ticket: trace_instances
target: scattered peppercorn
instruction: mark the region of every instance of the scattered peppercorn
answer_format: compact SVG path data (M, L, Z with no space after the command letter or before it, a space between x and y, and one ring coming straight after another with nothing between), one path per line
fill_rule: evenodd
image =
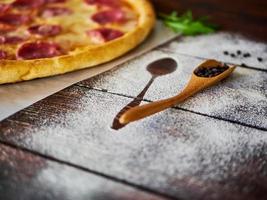
M222 52L225 54L223 55L229 55L229 52L227 51Z
M260 62L262 62L264 60L260 57L259 57L256 59Z
M228 69L229 69L229 66L225 65L224 66L220 66L208 67L198 67L194 72L195 75L201 77L214 77L222 73Z
M233 58L237 56L233 53L229 54L232 56L230 57L234 57Z
M239 50L237 50L237 54L240 55L242 52Z
M246 57L251 57L251 54L250 53L247 53L243 54L243 57L248 58Z

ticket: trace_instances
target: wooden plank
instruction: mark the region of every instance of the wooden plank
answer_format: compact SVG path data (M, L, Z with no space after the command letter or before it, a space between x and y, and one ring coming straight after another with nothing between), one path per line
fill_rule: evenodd
M241 65L242 64L252 67L256 69L263 70L267 72L267 44L253 41L235 34L223 33L214 34L194 37L185 37L181 38L160 49L164 49L167 51L178 53L209 59L217 59L223 61Z
M234 1L228 0L218 0L214 1L208 0L153 0L154 3L157 10L163 12L170 12L176 10L180 13L184 12L191 9L196 17L206 16L210 16L213 22L221 26L221 29L233 32L241 33L254 39L266 42L267 40L266 36L267 34L267 26L265 26L267 19L266 9L267 5L266 1L258 0L253 1L245 0L247 1L239 0Z
M224 0L217 0L216 2L208 0L170 0L152 0L159 10L163 9L168 10L176 8L180 10L195 9L199 8L207 10L213 10L226 13L230 13L241 14L249 16L267 17L267 12L266 14L265 6L267 5L266 2L259 0L251 1L247 1L237 0L233 2L234 1Z
M71 200L79 200L88 199L92 200L107 199L122 200L126 199L133 200L163 200L163 198L129 187L123 184L112 181L69 166L45 159L41 157L28 153L0 144L0 199L4 200L31 199L39 200L43 199L50 200L58 199Z
M267 130L267 81L267 73L255 70L239 67L230 78L226 80L217 86L199 93L182 104L177 105L178 108L182 108L187 110L206 115L243 124L243 125L252 126L263 130ZM185 86L189 80L191 74L195 67L205 60L173 53L158 51L153 51L127 64L121 66L120 68L80 83L79 85L97 89L106 90L109 92L134 97L141 91L149 81L151 75L146 70L146 66L153 61L160 58L169 57L175 59L178 63L178 68L174 73L161 77L157 78L146 94L145 99L152 101L169 97L178 94Z
M0 123L0 140L12 143L43 154L84 167L91 170L98 172L172 196L179 199L256 199L266 199L267 171L266 158L267 136L266 132L206 117L175 109L171 109L139 122L131 124L118 131L112 130L110 126L116 113L132 99L75 86L60 92L56 102L48 98L29 108L39 114L40 118L35 120L29 120L33 129L17 132L15 128L10 128L13 120L26 122L30 114L23 111ZM64 96L75 99L80 95L79 104L76 110L66 111L61 111L62 104L66 101ZM52 115L41 110L44 105L48 108L52 104L55 112L47 123L41 120Z

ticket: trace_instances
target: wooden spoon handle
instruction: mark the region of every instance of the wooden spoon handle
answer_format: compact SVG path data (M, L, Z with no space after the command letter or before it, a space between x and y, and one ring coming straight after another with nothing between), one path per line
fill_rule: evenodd
M142 119L146 117L154 114L164 110L168 108L173 106L175 103L172 98L169 99L162 100L155 102L149 103L144 105L135 107L129 110L120 117L120 123L125 124Z
M161 100L132 108L126 112L121 116L119 120L121 124L125 124L142 119L149 116L162 111L175 105L182 102L194 94L199 91L199 88L188 88L188 87L178 95L167 99Z
M184 101L185 100L189 97L198 92L201 88L201 87L196 88L189 86L191 87L186 87L180 94L170 98L150 103L132 108L126 112L121 116L119 120L121 124L125 124L142 119L149 116L162 111Z

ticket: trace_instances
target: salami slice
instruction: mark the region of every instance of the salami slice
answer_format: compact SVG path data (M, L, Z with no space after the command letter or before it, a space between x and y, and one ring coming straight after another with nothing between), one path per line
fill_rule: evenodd
M19 8L27 9L32 8L37 8L41 6L45 3L45 0L16 0L16 1L12 3L12 6Z
M54 36L60 34L60 33L62 30L61 26L57 25L34 25L36 26L32 26L27 30L32 34L37 34L43 36Z
M98 28L100 29L89 30L87 33L87 35L91 38L93 42L98 43L102 43L110 41L118 38L124 35L124 33L118 30L116 30L108 28Z
M1 50L0 51L0 59L6 59L7 57L7 53L5 51Z
M90 5L104 6L111 7L119 7L121 4L120 0L85 0L86 3Z
M22 42L26 40L27 39L19 36L0 36L0 44L17 44Z
M65 0L45 0L45 3L65 3L67 1Z
M104 25L110 23L121 23L125 21L126 19L125 14L122 10L118 9L110 9L112 10L108 10L102 11L97 13L92 16L92 20L102 25Z
M4 13L9 10L10 6L11 5L7 4L0 3L0 12L1 14Z
M31 43L26 43L24 44L18 49L17 54L17 59L22 59L26 60L44 58L49 58L62 55L62 51L61 47L57 44L56 43L40 42L35 42Z
M42 16L44 18L48 18L58 16L64 15L68 15L72 13L72 12L69 8L61 7L48 7L41 11L40 16Z
M5 40L5 37L4 36L0 36L0 44L4 44Z
M1 23L13 26L17 26L21 25L26 24L31 21L31 20L30 16L26 15L18 14L6 13L8 14L0 15L0 23Z

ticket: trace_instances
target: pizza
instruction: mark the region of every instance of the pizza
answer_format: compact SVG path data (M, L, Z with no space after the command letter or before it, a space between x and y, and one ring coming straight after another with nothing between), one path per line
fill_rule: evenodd
M2 0L0 3L0 84L7 83L11 83L62 74L76 70L95 66L107 62L124 54L138 45L146 38L153 28L155 21L155 15L152 6L148 0L12 0L14 1Z

